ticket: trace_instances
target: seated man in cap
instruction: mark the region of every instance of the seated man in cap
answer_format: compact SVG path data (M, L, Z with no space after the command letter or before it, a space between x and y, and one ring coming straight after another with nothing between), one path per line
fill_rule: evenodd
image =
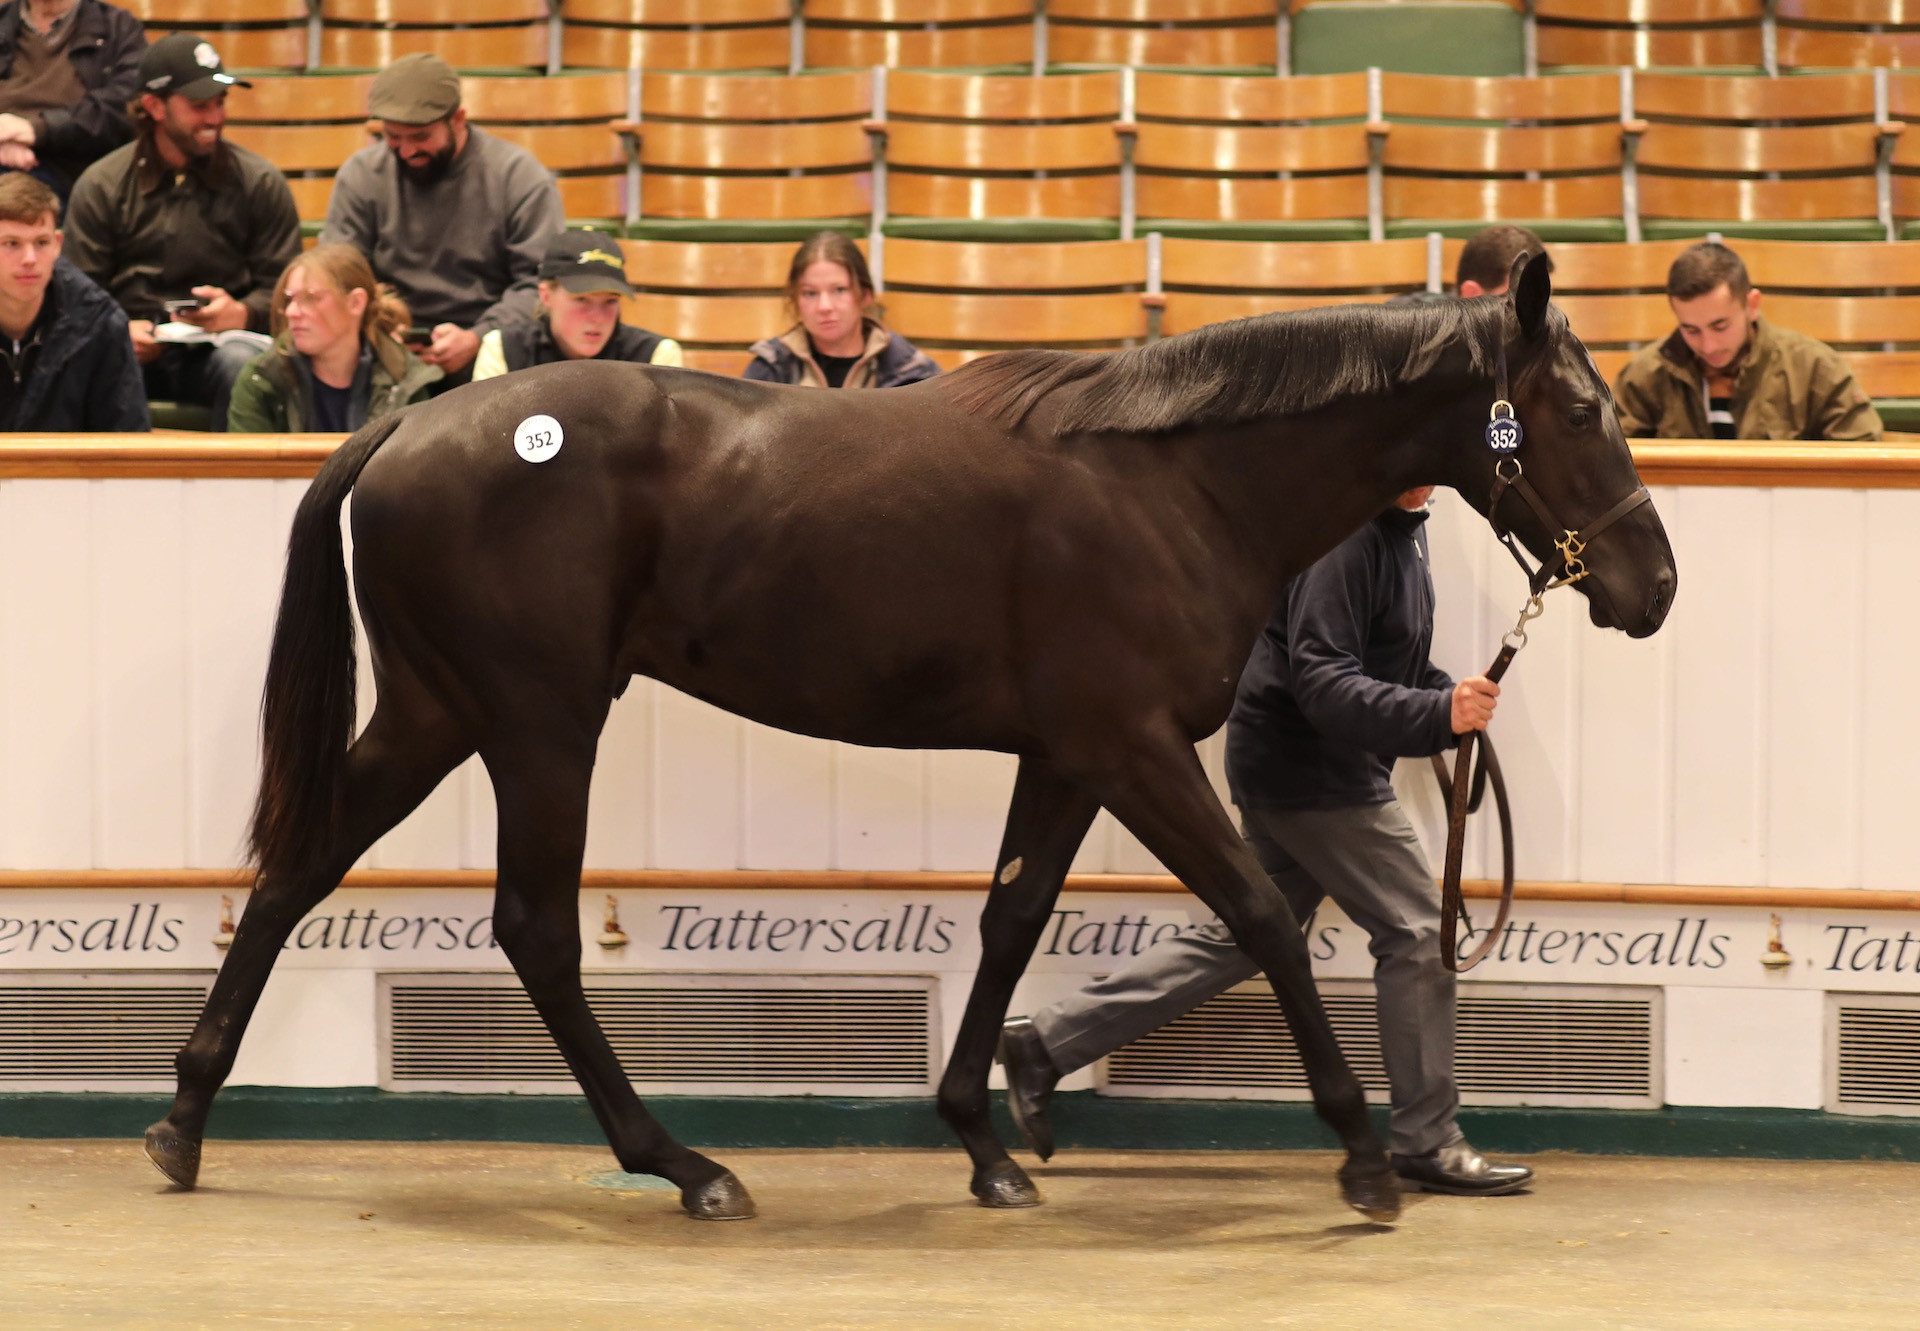
M126 331L126 317L108 295L61 257L62 239L56 223L59 201L53 191L33 175L15 172L0 176L0 359L7 372L0 374L0 432L43 431L131 432L149 429L149 415L140 375Z
M513 318L534 316L536 273L550 237L564 227L564 216L554 177L530 153L467 124L458 78L444 60L428 53L402 57L376 76L369 99L370 115L381 123L383 141L351 156L337 174L321 241L351 244L367 255L378 277L395 288L432 335L420 358L446 372L446 387L467 381L484 336Z
M193 33L171 33L149 47L139 63L141 93L134 109L138 137L88 168L74 188L67 218L68 258L114 297L129 317L133 349L145 372L148 396L209 406L214 430L225 430L232 385L248 361L268 344L272 287L300 247L297 210L285 178L271 162L222 138L228 90L251 86L227 73L215 48Z
M682 365L681 346L672 339L620 321L621 297L633 295L618 242L601 232L565 230L554 237L539 268L538 311L535 319L517 318L484 336L471 377L476 381L536 365L576 359L601 359L670 366Z
M126 109L137 93L137 65L148 43L141 22L125 9L97 0L15 0L0 6L0 168L28 171L48 184L63 200L84 168L133 136Z

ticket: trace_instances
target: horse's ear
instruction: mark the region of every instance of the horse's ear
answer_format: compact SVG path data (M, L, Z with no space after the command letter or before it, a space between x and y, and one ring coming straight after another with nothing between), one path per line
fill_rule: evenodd
M1523 336L1529 339L1538 336L1544 326L1546 313L1551 294L1550 261L1545 252L1537 252L1516 257L1510 276L1509 288L1513 295L1514 308Z

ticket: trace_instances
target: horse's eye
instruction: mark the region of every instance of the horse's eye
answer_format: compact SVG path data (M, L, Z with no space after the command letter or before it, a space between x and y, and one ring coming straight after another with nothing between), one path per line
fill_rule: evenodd
M1591 413L1590 408L1583 404L1574 406L1569 413L1569 423L1572 428L1578 430L1585 430L1591 424Z

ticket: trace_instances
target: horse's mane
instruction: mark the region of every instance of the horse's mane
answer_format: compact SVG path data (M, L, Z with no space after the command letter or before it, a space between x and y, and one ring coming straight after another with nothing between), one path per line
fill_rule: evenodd
M1504 325L1504 301L1450 298L1417 303L1339 306L1256 316L1202 328L1135 349L1104 353L1039 350L1013 351L971 362L950 376L947 392L958 407L1015 429L1047 397L1061 405L1051 428L1056 435L1108 432L1149 433L1311 411L1344 397L1382 394L1427 376L1450 347L1465 344L1471 373L1489 373Z

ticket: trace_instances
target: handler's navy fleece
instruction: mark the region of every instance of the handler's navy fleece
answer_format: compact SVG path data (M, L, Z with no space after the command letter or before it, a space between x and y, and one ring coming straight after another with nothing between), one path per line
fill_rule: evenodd
M1427 565L1426 512L1388 509L1289 583L1244 669L1228 724L1227 767L1232 798L1242 808L1323 809L1382 803L1393 798L1390 777L1394 757L1438 754L1457 742L1450 725L1452 679L1429 663L1435 593Z

